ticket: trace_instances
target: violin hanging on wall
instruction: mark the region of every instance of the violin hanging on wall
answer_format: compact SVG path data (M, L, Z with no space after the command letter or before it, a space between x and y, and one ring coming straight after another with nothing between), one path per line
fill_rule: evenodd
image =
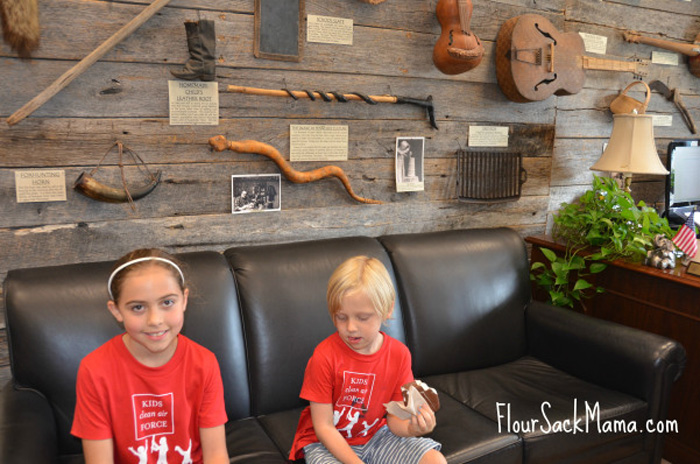
M470 29L470 25L473 7L471 0L439 0L436 9L436 14L442 29L441 35L435 45L433 52L433 60L436 67L445 74L459 74L475 68L481 61L484 53L484 49L479 39Z
M549 20L542 16L534 14L525 14L507 20L502 26L497 37L496 52L496 72L499 85L506 97L515 102L528 102L544 100L553 94L566 95L578 93L582 89L585 79L584 69L606 70L633 73L637 79L645 75L647 62L637 61L622 61L584 56L585 49L583 41L579 34L574 32L560 33Z
M628 31L623 33L625 41L632 43L640 43L657 47L678 53L688 56L688 65L690 73L696 77L700 77L700 33L695 38L694 43L682 43L656 38L643 36L634 31Z

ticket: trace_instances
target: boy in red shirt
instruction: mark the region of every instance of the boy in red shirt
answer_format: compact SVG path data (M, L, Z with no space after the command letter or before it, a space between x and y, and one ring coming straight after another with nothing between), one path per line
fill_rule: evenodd
M329 281L327 295L329 312L337 331L318 345L308 363L300 396L311 403L302 413L290 455L292 460L304 457L307 464L346 463L446 464L445 458L439 451L441 445L431 439L419 436L431 433L436 424L435 414L426 404L410 419L402 420L386 412L384 404L393 401L402 401L401 385L413 380L410 353L405 345L381 331L381 325L390 318L394 307L395 293L391 279L386 269L379 260L360 255L346 261L335 270Z

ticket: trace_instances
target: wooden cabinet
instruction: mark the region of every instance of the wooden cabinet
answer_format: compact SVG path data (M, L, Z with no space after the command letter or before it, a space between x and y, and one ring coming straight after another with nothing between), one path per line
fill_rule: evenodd
M674 464L696 464L700 462L700 277L687 274L680 264L673 270L661 270L641 265L620 261L610 262L606 270L596 276L596 284L606 290L585 302L585 314L666 336L680 342L687 351L687 363L681 378L673 384L668 418L678 422L678 433L668 433L665 440L664 458ZM525 240L532 245L531 260L547 262L538 247L545 247L561 253L565 248L545 236L529 237Z

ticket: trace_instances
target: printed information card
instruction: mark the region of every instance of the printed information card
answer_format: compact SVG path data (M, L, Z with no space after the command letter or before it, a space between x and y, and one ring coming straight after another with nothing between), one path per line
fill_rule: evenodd
M218 82L196 82L173 80L169 80L169 103L170 125L218 125L219 121L219 107Z
M314 15L307 15L307 41L311 42L332 44L349 45L353 45L353 20L351 19Z
M16 199L17 203L43 202L66 201L65 170L24 170L15 172Z
M669 127L673 125L673 115L659 114L652 114L652 125L659 127Z
M607 42L607 37L603 36L579 32L579 34L582 38L584 43L585 51L591 53L602 54L606 54Z
M679 55L676 53L652 51L651 60L652 63L665 65L678 66L679 64Z
M509 131L509 127L499 126L469 126L468 143L468 147L508 147Z
M348 126L340 125L290 125L290 161L346 161L348 158Z

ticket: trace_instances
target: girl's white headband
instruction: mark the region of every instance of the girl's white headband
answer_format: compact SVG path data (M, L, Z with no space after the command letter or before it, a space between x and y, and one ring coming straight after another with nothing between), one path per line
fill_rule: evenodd
M115 276L125 268L137 263L151 260L160 261L168 264L175 268L178 272L180 276L182 285L185 285L185 280L184 275L182 271L179 266L172 261L164 258L158 257L144 257L135 259L127 262L121 265L113 271L108 280L108 290L111 300L115 300L111 289L112 282Z

